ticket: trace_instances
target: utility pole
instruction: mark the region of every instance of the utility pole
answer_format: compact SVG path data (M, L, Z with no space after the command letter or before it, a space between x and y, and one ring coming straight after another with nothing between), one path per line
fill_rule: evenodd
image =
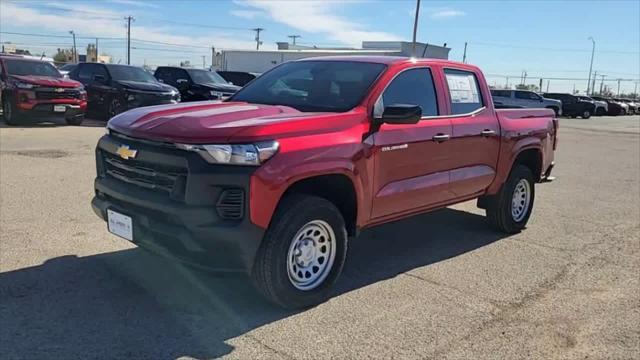
M634 88L634 93L636 96L637 98L637 91L638 83L636 80Z
M98 49L98 38L94 39L96 40L95 45L95 55L96 53L95 62L98 63L99 63L99 59L98 58L99 54Z
M292 44L295 45L296 43L296 38L300 38L302 36L300 35L290 35L286 37L293 39L292 40Z
M76 44L76 36L74 31L72 30L68 32L72 35L73 39L73 59L74 63L77 63L78 61L77 51Z
M549 92L550 79L549 81L548 79L547 83L546 92Z
M130 32L131 28L131 22L136 20L131 16L125 17L126 21L127 19L127 65L130 65L130 60L131 42Z
M256 50L259 50L259 46L263 43L260 40L260 32L266 30L263 28L255 28L251 30L256 32L255 40L256 42Z
M527 74L526 70L524 70L522 71L521 84L524 85L525 85Z
M591 88L591 95L592 95L595 93L595 86L597 75L597 71L594 71L594 74L592 80ZM590 94L588 93L587 94L588 97Z
M203 54L202 56L202 61L203 69L206 69L206 66L205 59L206 58Z
M589 37L588 39L592 41L592 51L590 65L588 82L587 87L587 95L589 94L591 79L592 69L594 57L595 47L595 41L593 37Z
M212 46L211 49L212 53L211 54L211 58L212 68L214 67L215 61L215 47Z
M620 84L621 80L619 77L617 80L618 87L617 92L617 96L621 95L620 94Z
M467 42L465 42L464 48L463 59L463 63L466 63L467 46Z
M508 89L509 89L509 76L506 76L506 83L505 88Z
M606 75L601 75L601 80L600 91L600 95L603 95L603 85L604 79Z
M540 78L539 85L539 91L542 91L543 84L543 80L544 79Z
M417 0L416 5L413 33L412 50L412 57L416 57L416 42L417 30L419 14L420 2L420 0Z

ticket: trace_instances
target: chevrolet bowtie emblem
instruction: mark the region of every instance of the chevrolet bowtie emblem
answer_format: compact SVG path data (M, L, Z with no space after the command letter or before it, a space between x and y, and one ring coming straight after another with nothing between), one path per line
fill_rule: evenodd
M137 150L130 149L128 145L120 145L117 150L116 153L123 159L127 160L133 158L137 155Z

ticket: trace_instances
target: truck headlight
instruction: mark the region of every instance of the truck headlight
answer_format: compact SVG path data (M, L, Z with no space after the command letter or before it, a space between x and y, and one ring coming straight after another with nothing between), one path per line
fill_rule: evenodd
M223 93L218 91L210 91L210 95L215 98L217 99L221 99L223 97Z
M180 149L197 152L208 162L214 164L240 165L257 166L265 162L276 154L279 148L279 143L276 141L265 141L252 144L211 144L205 145L175 144Z
M24 89L31 89L37 86L29 83L20 82L16 82L15 84L17 88Z

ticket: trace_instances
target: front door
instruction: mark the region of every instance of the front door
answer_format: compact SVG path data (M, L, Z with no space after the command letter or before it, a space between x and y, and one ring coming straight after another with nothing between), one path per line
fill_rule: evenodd
M457 199L479 194L485 191L495 178L500 142L500 127L494 112L484 107L489 99L488 94L481 93L477 75L472 72L450 69L444 70L449 90L450 112L453 131L450 143L452 150L451 154L450 189Z
M452 132L450 119L437 117L439 113L433 79L430 68L421 67L408 69L402 72L389 84L376 104L373 117L380 117L385 105L402 104L420 105L423 113L423 119L417 124L407 125L382 124L378 132L372 135L375 161L372 218L378 218L428 207L451 200L451 194L448 190L449 183L450 155L451 149L448 140Z

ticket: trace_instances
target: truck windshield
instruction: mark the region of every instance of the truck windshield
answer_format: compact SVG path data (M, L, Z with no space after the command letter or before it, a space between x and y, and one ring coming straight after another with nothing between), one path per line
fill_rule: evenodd
M20 76L31 75L41 76L56 77L63 77L56 68L48 62L23 60L5 59L5 63L8 75L16 75Z
M187 70L194 83L201 84L213 83L216 84L228 84L228 82L218 74L216 72L204 70L194 69Z
M112 78L115 80L131 81L140 82L151 82L155 83L158 82L153 75L150 74L141 68L133 66L119 65L107 65Z
M289 106L304 112L345 112L356 106L364 97L372 84L385 68L384 64L343 61L298 61L283 64L257 78L230 98L229 101L242 101L251 103Z

